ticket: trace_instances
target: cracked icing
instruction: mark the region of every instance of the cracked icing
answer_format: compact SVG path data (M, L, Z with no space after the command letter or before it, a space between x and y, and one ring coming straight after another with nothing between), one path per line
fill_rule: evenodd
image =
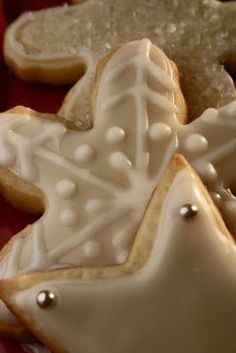
M15 174L39 187L46 196L48 205L44 217L32 226L30 237L16 239L2 264L2 277L9 277L16 274L45 270L56 267L76 265L88 266L123 263L127 257L137 228L140 222L153 190L159 182L168 163L176 151L180 151L199 173L221 210L231 231L235 234L235 197L227 190L236 178L232 159L235 154L236 134L236 102L218 110L210 109L189 125L181 125L176 117L175 93L177 89L173 79L173 71L170 61L157 47L157 57L152 54L150 40L143 40L124 45L111 58L104 70L99 87L96 108L96 123L92 130L85 132L69 130L61 123L38 118L29 114L21 115L3 113L0 122L1 164L10 168ZM107 131L113 131L112 136L116 141L118 136L124 138L118 143L110 143L107 139Z
M192 118L197 118L207 107L218 107L228 103L235 99L235 89L232 80L223 67L220 60L236 55L235 37L236 33L236 7L235 2L221 2L213 0L167 0L163 1L151 0L88 0L72 7L63 7L36 12L23 15L8 32L7 40L14 51L23 58L29 60L30 65L39 65L45 61L60 58L68 59L79 58L89 67L84 82L85 86L90 90L89 82L94 70L94 63L108 51L118 44L146 37L165 51L169 57L173 59L182 73L182 86ZM61 109L61 114L69 118L74 113L76 119L84 119L75 114L77 108L76 96L81 94L80 88L75 88L70 95L71 100L70 105ZM88 101L84 106L85 114L88 119L87 105Z

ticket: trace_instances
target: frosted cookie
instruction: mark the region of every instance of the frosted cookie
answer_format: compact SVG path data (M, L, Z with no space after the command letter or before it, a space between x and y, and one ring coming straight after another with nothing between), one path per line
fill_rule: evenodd
M0 120L1 165L18 178L11 186L21 190L21 179L42 191L46 208L43 218L24 231L9 243L3 251L1 259L1 277L5 278L25 273L43 271L62 267L85 266L101 266L118 264L126 261L138 227L153 191L158 184L172 156L178 151L185 155L200 175L224 217L232 234L236 234L235 213L235 198L230 190L234 190L236 171L232 159L235 154L236 132L236 102L217 110L209 109L200 117L188 125L184 125L186 118L185 104L179 87L177 69L161 50L151 44L150 40L142 40L126 44L102 61L98 66L93 97L93 108L96 118L95 125L91 130L84 132L72 130L51 116L29 111L20 110L19 114L3 113ZM2 305L0 315L9 324L9 312ZM8 188L10 183L3 180L2 187Z
M147 125L158 123L159 117L168 121L177 120L183 123L186 119L185 103L179 87L177 69L161 50L154 46L147 40L141 40L124 45L98 65L93 97L93 108L96 118L94 128L86 133L70 129L54 116L40 114L21 107L12 112L2 113L0 117L0 163L11 176L11 183L2 173L1 186L10 201L14 202L16 192L24 192L26 183L36 188L34 195L38 197L39 206L45 205L46 210L43 217L31 227L27 228L7 245L1 254L1 277L10 277L18 274L71 266L86 265L90 266L121 263L126 260L138 226L151 194L159 180L176 149L176 136L163 127L160 150L156 155L158 144L156 139L151 139L146 129ZM10 313L1 306L0 311L0 320L12 324Z
M219 107L236 99L235 88L232 79L225 69L222 63L231 71L236 69L235 57L236 53L235 37L236 33L236 9L235 2L224 2L212 0L167 0L163 1L153 0L87 0L71 7L65 6L24 14L8 29L5 40L5 56L8 63L21 78L28 80L36 80L53 83L75 82L85 72L82 80L83 84L76 87L70 94L70 98L75 96L68 111L68 106L61 109L61 114L69 119L87 121L92 114L87 108L88 104L77 101L76 96L83 93L88 97L91 89L96 61L109 51L121 43L146 37L159 46L175 61L182 73L182 88L188 104L191 118L196 118L208 107Z
M26 275L2 281L0 287L0 295L11 309L28 328L55 353L101 352L108 353L115 351L117 353L138 353L159 351L163 353L191 352L193 347L195 351L205 353L233 353L236 349L235 333L236 315L235 297L236 293L235 271L236 261L235 244L211 199L206 190L195 173L180 156L176 156L171 163L164 177L152 197L138 231L129 258L125 264L114 267L65 269L38 274Z

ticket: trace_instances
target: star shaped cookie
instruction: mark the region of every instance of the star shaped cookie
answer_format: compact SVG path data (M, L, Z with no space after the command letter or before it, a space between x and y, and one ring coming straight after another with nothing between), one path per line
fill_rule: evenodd
M236 310L235 301L236 289L235 274L236 258L235 245L207 191L195 173L178 154L172 161L162 181L155 191L152 197L136 236L135 242L127 262L117 267L105 267L93 269L83 268L62 270L13 278L1 282L0 295L14 312L34 334L56 353L100 352L108 353L112 351L116 353L148 352L160 351L164 353L194 352L209 353L232 353L236 348L235 336Z

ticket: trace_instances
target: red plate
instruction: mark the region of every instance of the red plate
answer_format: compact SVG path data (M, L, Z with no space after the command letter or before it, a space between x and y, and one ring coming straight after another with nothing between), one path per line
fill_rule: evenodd
M60 106L65 95L68 91L69 87L52 87L48 85L25 83L16 78L12 72L5 66L3 58L2 48L4 32L7 25L17 17L22 11L30 11L52 6L60 5L69 1L61 0L0 0L0 45L1 49L0 54L0 78L1 82L0 89L0 110L1 112L20 104L27 106L42 112L46 112L55 113ZM5 202L0 195L0 248L15 234L37 219L36 215L32 215L16 210ZM27 353L20 344L6 338L0 340L0 353Z

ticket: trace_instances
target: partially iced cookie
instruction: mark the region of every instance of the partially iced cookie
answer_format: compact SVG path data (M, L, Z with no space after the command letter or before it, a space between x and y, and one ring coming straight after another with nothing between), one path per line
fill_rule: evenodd
M236 69L236 24L235 20L236 12L236 6L234 1L226 2L211 0L87 0L70 7L66 6L30 13L24 14L8 29L5 40L5 56L8 63L19 76L28 80L36 80L53 83L75 82L85 72L83 79L83 84L76 87L69 95L73 97L70 107L62 107L61 114L69 119L84 121L93 115L88 109L87 101L82 106L80 101L76 100L77 95L83 94L87 96L91 89L96 61L109 51L122 43L146 37L159 46L175 61L182 73L182 85L189 109L191 118L196 118L208 107L218 107L230 102L236 98L234 83L232 79L225 69L222 63L231 71Z
M235 333L236 315L235 297L236 293L235 271L236 261L235 244L205 188L195 173L180 156L176 156L172 161L160 184L154 192L138 231L128 260L125 264L115 267L65 269L46 273L27 275L2 281L0 287L0 295L24 324L55 353L102 352L130 353L157 352L168 353L191 352L193 347L195 351L205 353L233 353L236 349Z

